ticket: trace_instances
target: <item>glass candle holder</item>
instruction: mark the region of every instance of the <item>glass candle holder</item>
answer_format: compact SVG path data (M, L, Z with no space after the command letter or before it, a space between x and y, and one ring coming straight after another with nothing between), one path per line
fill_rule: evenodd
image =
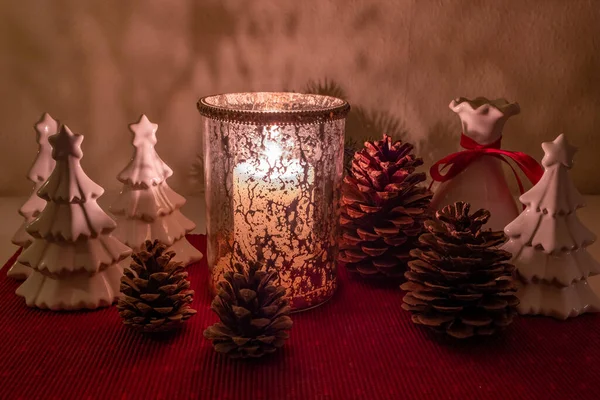
M293 310L307 309L321 304L333 295L337 286L338 217L339 191L342 178L345 118L350 108L347 102L336 98L311 94L262 92L225 94L205 97L198 102L199 113L205 117L204 144L208 245L207 258L211 276L210 281L212 293L225 272L235 263L261 262L278 270L279 283L285 287Z

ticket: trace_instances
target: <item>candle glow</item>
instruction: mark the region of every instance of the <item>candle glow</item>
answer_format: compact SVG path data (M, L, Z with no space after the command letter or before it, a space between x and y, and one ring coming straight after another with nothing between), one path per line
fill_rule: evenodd
M304 170L299 160L287 160L280 145L273 141L266 139L264 158L242 162L235 167L233 183L234 217L234 240L243 254L252 254L260 244L260 239L270 238L272 245L263 247L263 257L279 267L286 264L286 269L280 269L280 278L282 283L288 286L301 284L299 274L294 274L293 270L301 270L305 265L310 253L297 251L302 247L301 242L310 240L312 224L311 212L312 196L304 196L300 187ZM308 186L314 183L314 174L309 166ZM276 136L279 128L275 126L266 129L271 135ZM279 249L275 253L272 248ZM240 263L239 257L234 257Z

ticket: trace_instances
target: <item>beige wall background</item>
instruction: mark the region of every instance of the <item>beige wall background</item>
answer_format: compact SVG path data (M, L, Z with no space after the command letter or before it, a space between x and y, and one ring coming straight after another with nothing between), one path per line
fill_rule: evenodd
M119 189L115 176L131 157L130 136L126 126L144 112L159 125L157 150L176 173L170 182L177 191L187 195L199 189L193 166L200 149L201 120L194 106L199 96L218 92L260 90L302 89L308 81L330 78L342 85L352 104L386 113L400 120L407 132L405 138L415 143L427 164L457 148L460 129L458 118L447 108L454 96L504 97L520 103L523 112L509 121L505 129L504 148L528 152L539 160L542 155L540 144L564 132L579 149L573 174L577 185L583 193L600 193L600 174L596 171L600 143L600 0L321 0L281 1L169 0L162 1L82 0L1 0L0 15L0 195L28 194L32 186L24 178L36 151L32 126L45 110L85 136L83 164L90 176L108 190Z

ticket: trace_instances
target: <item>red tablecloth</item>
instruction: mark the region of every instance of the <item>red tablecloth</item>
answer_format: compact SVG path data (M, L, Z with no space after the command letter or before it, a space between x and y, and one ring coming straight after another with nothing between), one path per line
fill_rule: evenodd
M202 262L188 269L196 295L194 303L199 312L177 336L153 339L131 331L123 327L114 307L94 312L59 313L30 309L14 293L18 283L6 278L5 268L0 275L0 399L203 399L553 399L600 399L600 316L588 315L565 322L544 318L520 318L501 336L461 343L438 340L412 324L409 315L400 308L402 294L395 284L384 286L365 283L340 269L340 288L332 300L319 308L295 315L291 338L282 351L262 360L231 361L215 353L201 332L217 319L210 310L206 263ZM205 247L205 236L191 236L190 241L203 251Z

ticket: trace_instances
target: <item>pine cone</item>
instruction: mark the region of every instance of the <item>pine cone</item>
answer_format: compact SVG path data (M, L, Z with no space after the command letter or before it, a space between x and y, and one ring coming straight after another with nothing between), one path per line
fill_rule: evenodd
M482 231L482 227L490 217L489 211L479 210L469 216L469 204L460 202L445 207L440 211L436 212L435 219L426 221L424 225L428 232L419 237L421 248L410 251L416 259L409 262L409 269L404 276L409 280L400 287L408 292L404 297L402 307L412 313L412 321L459 338L465 338L477 335L490 335L500 328L504 328L512 322L519 301L514 294L516 290L512 279L513 265L507 263L512 257L510 253L497 248L507 240L503 232Z
M365 142L365 148L355 154L351 170L344 180L342 191L342 205L340 222L342 230L339 260L345 263L350 270L357 270L362 276L377 277L402 277L410 258L409 251L415 247L419 236L423 231L422 223L428 216L428 207L433 194L425 187L420 185L426 178L425 173L414 173L415 169L423 164L423 160L412 155L413 145L397 141L393 143L390 136L384 135L383 140L376 142Z
M226 354L233 358L256 358L268 353L272 353L282 346L289 336L287 332L292 326L292 321L289 316L290 310L289 302L285 297L286 292L285 288L274 284L277 274L273 269L265 270L260 263L251 263L246 269L240 264L236 264L232 271L225 272L223 280L218 283L218 294L213 300L211 308L219 317L221 322L217 323L205 330L204 336L213 342L216 351Z
M177 328L197 312L190 306L195 292L190 289L190 283L187 279L188 275L182 263L170 261L176 254L170 251L165 251L167 246L156 241L146 241L140 252L132 255L132 262L129 268L125 268L120 287L122 294L116 307L125 324L143 332L163 332Z

